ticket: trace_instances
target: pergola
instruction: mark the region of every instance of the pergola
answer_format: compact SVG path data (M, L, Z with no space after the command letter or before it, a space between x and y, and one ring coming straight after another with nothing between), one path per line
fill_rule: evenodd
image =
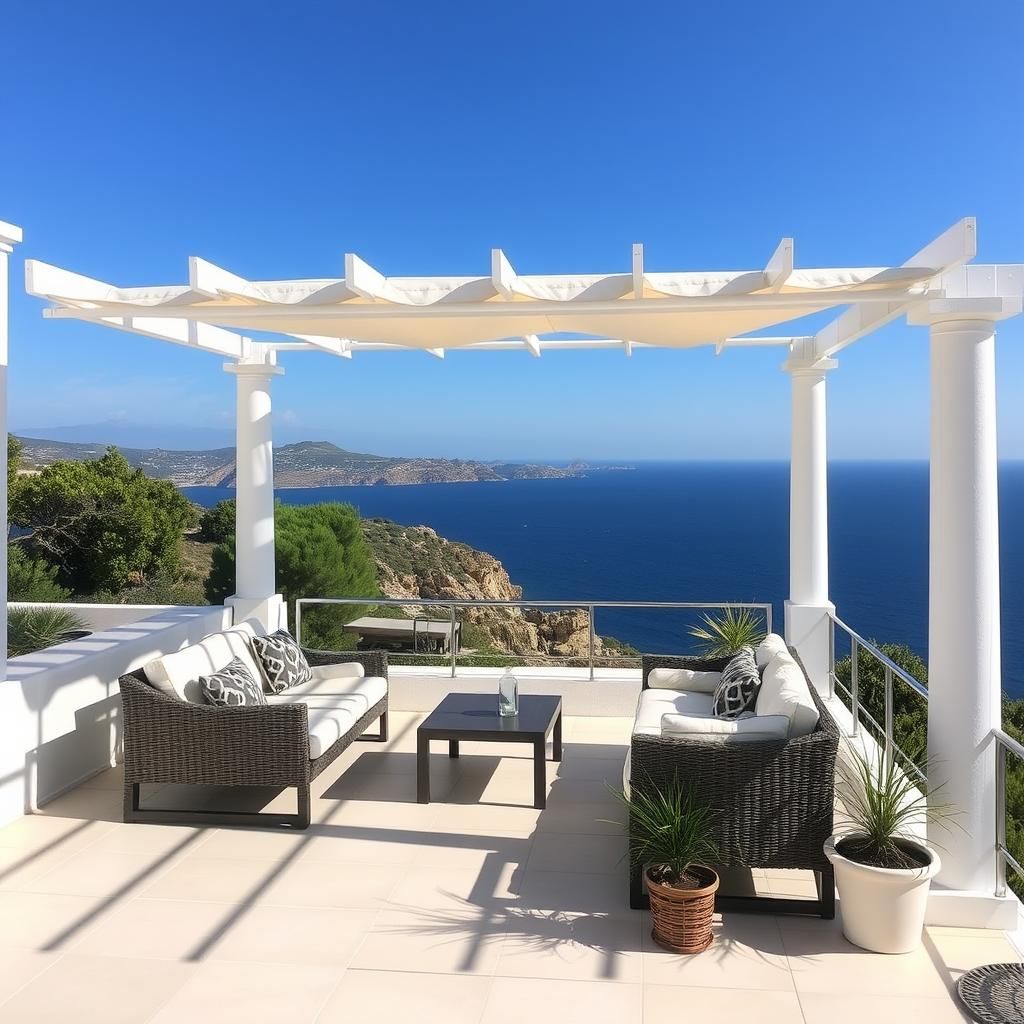
M531 275L519 274L501 250L491 251L490 274L468 277L387 277L351 253L344 258L344 276L324 279L249 281L197 257L189 261L187 284L123 288L30 259L26 264L27 291L50 303L43 316L91 322L224 356L237 385L237 612L274 621L281 611L275 592L271 382L281 353L324 352L346 359L372 352L414 350L442 359L447 351L518 351L539 358L547 350L620 349L626 358L645 348L776 346L792 381L790 588L786 609L786 638L799 649L816 685L827 688L832 605L829 598L826 467L826 378L843 348L899 317L931 329L932 392L929 635L929 750L947 800L961 810L962 829L944 838L942 884L961 893L991 892L997 857L991 838L997 798L990 734L1000 723L999 617L994 335L996 321L1022 312L1024 265L970 265L976 253L975 222L965 218L898 266L796 269L793 239L783 239L760 269L737 272L651 272L645 269L643 246L634 244L628 269L613 274ZM785 329L791 321L832 310L835 315L814 335ZM0 242L16 243L12 228L0 224Z

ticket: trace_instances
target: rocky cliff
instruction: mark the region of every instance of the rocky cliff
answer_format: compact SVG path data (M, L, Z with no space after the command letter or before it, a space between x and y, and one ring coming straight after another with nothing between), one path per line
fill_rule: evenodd
M440 536L427 526L402 526L383 519L364 520L364 533L374 553L382 592L389 598L424 598L424 604L406 612L431 614L428 600L483 601L515 601L522 598L522 588L513 583L501 562L489 554ZM589 617L586 609L566 610L471 608L459 610L464 627L463 647L528 656L534 654L568 658L587 658L589 649ZM595 636L595 655L605 652L605 640Z

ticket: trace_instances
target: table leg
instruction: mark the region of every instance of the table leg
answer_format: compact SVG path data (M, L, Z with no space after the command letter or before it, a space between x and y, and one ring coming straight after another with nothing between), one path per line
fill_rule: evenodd
M546 806L546 794L547 790L546 775L546 737L542 735L539 739L534 741L534 807L543 810Z
M429 738L421 734L417 734L417 799L419 803L430 803L430 796L429 762L430 754Z
M560 710L554 724L552 736L552 760L556 762L560 762L562 758L562 714Z
M449 739L449 758L459 758L459 743L458 739Z

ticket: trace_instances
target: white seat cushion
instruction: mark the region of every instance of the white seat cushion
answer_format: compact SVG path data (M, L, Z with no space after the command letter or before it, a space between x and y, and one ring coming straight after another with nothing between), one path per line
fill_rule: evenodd
M769 633L755 649L755 659L756 667L760 670L764 669L773 657L781 653L786 653L788 649L784 639L779 634Z
M662 716L662 735L680 737L704 741L743 742L753 742L769 740L786 740L791 720L785 715L758 716L753 714L731 720L669 713Z
M389 685L383 677L336 676L330 679L322 677L275 695L268 695L267 703L272 705L298 703L307 704L308 712L311 760L320 757L339 739L351 730L358 720L373 706L387 695Z
M819 712L812 698L805 675L788 651L774 656L764 670L762 681L755 706L756 716L786 715L790 723L789 736L793 738L810 734L818 724Z
M253 654L249 641L255 635L263 635L265 631L257 622L245 622L228 630L213 634L194 644L152 660L143 666L143 670L151 685L169 696L185 701L201 704L206 703L198 682L199 676L208 676L224 668L236 657L240 659L255 680L262 686L264 675Z
M666 689L646 689L640 693L632 734L661 735L661 722L663 715L673 713L696 717L713 718L713 698L712 694Z
M702 693L714 694L720 682L721 672L704 671L679 668L658 667L653 669L648 673L647 682L649 688L660 689L669 689Z

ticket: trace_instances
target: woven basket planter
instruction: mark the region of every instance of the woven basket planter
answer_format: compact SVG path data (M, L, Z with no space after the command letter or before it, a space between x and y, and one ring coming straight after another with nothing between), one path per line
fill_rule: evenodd
M696 866L690 869L705 883L699 888L684 890L653 881L648 870L647 882L652 920L652 939L665 949L682 954L694 954L702 952L710 946L713 939L712 926L715 902L715 894L719 887L719 876L711 868Z

